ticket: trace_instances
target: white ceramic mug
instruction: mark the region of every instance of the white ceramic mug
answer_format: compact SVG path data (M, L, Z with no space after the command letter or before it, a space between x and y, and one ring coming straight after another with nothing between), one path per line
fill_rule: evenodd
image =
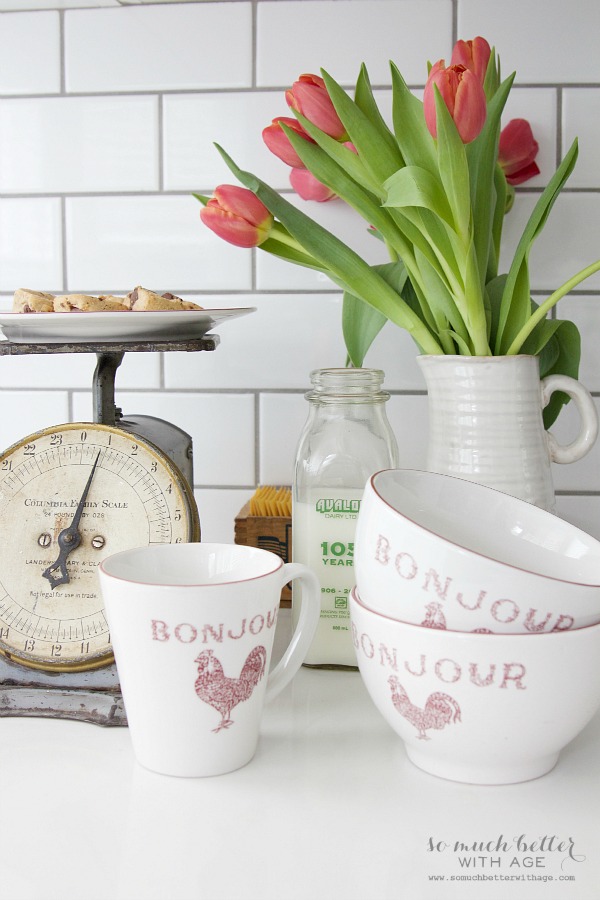
M105 559L98 570L135 756L142 766L163 774L194 777L216 775L240 768L253 758L258 742L260 719L264 702L273 699L291 680L303 661L319 621L320 591L316 576L301 564L284 564L278 556L265 550L238 545L201 543L148 546L121 552ZM268 674L281 590L286 583L297 578L302 582L302 611L290 643L278 665Z

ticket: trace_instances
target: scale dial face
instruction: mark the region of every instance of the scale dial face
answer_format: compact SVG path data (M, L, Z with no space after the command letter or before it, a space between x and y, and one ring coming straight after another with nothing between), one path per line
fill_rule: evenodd
M79 671L103 666L113 661L111 641L99 586L98 565L109 554L140 546L199 540L199 524L193 493L182 473L156 446L136 435L103 424L73 423L52 427L23 439L0 456L0 653L23 665L49 671Z

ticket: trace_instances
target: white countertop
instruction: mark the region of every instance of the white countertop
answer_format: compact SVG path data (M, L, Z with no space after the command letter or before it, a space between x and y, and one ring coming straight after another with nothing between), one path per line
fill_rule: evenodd
M555 771L538 780L514 786L480 787L452 783L421 772L407 760L401 740L393 733L372 704L357 672L302 669L291 685L265 711L260 744L253 762L239 771L210 779L176 779L147 772L134 762L128 730L57 719L0 718L0 899L7 900L381 900L599 900L600 886L600 715L562 754ZM493 844L493 851L458 852L455 842ZM529 853L516 844L519 837L528 844L547 836L543 848ZM576 862L556 846L572 844ZM481 876L477 881L450 881L459 875ZM428 851L429 838L446 848ZM522 881L501 881L499 877L520 876ZM444 876L444 882L429 880L431 875ZM459 859L474 859L466 869Z

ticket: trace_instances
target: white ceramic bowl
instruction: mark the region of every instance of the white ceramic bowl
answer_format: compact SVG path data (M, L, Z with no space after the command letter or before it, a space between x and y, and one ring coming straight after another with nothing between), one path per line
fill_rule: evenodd
M561 750L582 730L600 707L600 624L579 630L545 634L533 639L526 635L487 635L436 630L399 622L365 608L354 588L350 602L353 639L361 676L376 707L405 743L408 756L415 765L432 774L455 781L478 784L517 783L542 776L555 766Z
M355 538L355 578L362 600L369 608L396 619L437 629L539 634L585 627L600 622L600 542L555 515L489 487L446 475L414 470L390 469L374 474L368 482L361 503Z

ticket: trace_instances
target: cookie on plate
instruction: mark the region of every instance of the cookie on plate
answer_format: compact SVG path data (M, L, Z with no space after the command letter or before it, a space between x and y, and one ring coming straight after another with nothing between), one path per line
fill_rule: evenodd
M111 296L105 296L95 297L82 294L72 294L68 295L59 295L54 300L54 312L125 312L129 311L128 306L126 306L120 298Z
M54 295L47 293L20 288L16 290L14 294L12 312L29 313L50 312L54 312Z
M190 301L185 301L169 292L160 295L156 293L139 286L138 286L126 296L126 300L132 311L161 311L194 310L202 309L202 307Z

